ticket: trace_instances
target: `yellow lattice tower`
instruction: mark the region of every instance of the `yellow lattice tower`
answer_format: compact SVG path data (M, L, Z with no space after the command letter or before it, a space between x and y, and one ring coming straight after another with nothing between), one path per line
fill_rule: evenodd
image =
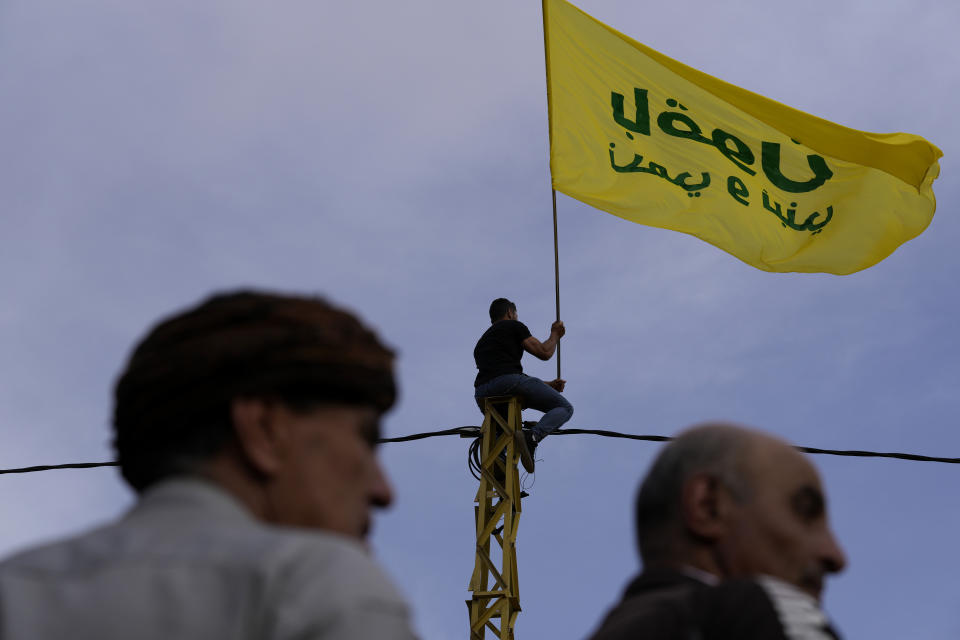
M473 597L467 601L470 617L470 640L484 640L487 628L500 640L514 640L513 628L520 610L518 576L515 546L521 506L521 494L514 434L522 429L521 398L517 396L487 397L484 401L484 421L481 429L480 458L481 477L475 507L477 536L475 566L469 587ZM499 628L495 623L499 618Z

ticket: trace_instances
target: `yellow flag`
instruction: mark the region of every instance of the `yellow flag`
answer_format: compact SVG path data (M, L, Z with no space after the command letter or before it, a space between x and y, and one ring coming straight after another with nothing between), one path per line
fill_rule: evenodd
M564 0L543 0L551 147L550 164L554 188L578 200L631 221L692 234L753 266L767 271L848 274L874 265L928 226L936 209L932 185L939 172L940 150L921 137L902 133L880 134L857 131L820 119L727 83L668 58L601 23Z

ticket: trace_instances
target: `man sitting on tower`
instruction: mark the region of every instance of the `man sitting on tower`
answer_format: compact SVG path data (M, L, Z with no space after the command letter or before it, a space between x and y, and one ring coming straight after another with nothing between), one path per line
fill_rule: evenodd
M479 407L483 411L483 398L492 396L521 395L525 406L544 412L540 421L531 428L516 434L516 443L524 469L531 474L535 469L534 452L539 442L570 419L574 409L561 393L565 386L565 380L557 379L547 382L523 373L520 361L524 350L545 362L552 357L565 330L563 322L559 320L552 323L549 337L543 342L532 336L526 325L519 321L516 304L502 297L491 302L489 313L492 325L479 339L474 350L474 358L479 371L475 380L475 398Z

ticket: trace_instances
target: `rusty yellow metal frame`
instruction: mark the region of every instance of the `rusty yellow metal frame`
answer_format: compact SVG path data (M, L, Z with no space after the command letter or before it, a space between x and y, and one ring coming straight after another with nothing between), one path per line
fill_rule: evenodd
M476 531L477 535L475 566L469 586L473 598L466 601L470 616L470 640L484 640L488 628L498 640L514 640L513 628L520 610L516 549L517 532L521 507L521 494L514 434L522 429L522 403L519 395L484 398L484 419L480 436L481 479L475 502Z

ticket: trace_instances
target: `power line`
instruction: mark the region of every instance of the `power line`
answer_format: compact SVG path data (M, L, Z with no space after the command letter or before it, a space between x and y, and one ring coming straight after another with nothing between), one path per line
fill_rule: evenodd
M926 456L916 454L893 452L879 452L864 450L841 450L796 446L797 450L810 454L852 457L865 457L898 459L922 462L934 462L952 464L960 464L960 458ZM551 435L564 435L587 434L599 435L609 437L658 442L671 441L672 437L653 435L646 435L628 434L605 430L583 429L561 429L554 431Z
M865 450L839 450L797 446L798 450L809 454L841 456L846 457L884 458L921 462L931 462L951 464L960 464L960 458L939 457L897 452L880 452ZM595 435L605 437L654 442L667 442L674 439L668 436L633 434L597 429L582 429L572 428L556 430L549 435ZM457 435L464 438L476 438L480 433L480 426L464 426L437 431L417 433L396 437L379 439L378 443L397 443L414 441L432 437ZM117 466L118 462L97 462L95 463L71 463L55 465L44 465L6 469L0 469L0 474L26 473L62 469L79 469L100 467Z
M960 458L939 457L897 452L879 452L864 450L842 450L797 446L797 450L810 454L852 457L863 457L886 458L923 462L935 462L951 464L960 464ZM668 442L674 439L668 436L633 434L597 429L560 428L554 431L549 435L579 435L583 434L652 442ZM381 439L380 442L401 442L435 436L459 434L463 437L476 437L479 433L479 428L471 426L394 438Z
M466 426L437 431L420 433L390 438L380 438L377 443L395 443L413 441L436 436L459 435L463 437L475 437L479 435L480 427L472 426Z
M118 462L100 462L96 463L71 463L55 465L43 465L27 467L7 469L0 469L0 474L23 473L61 469L80 469L111 466L118 466Z

